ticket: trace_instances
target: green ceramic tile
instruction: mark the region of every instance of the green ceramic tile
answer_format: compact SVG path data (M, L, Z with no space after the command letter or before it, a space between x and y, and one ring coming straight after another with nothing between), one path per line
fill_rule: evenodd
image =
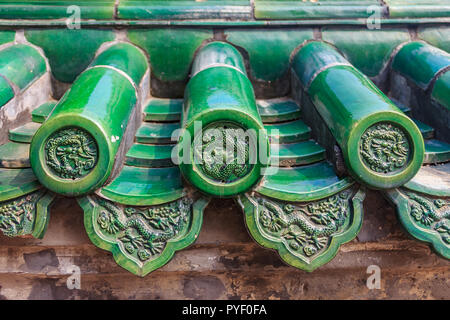
M300 118L300 108L294 101L289 99L283 98L279 99L257 100L258 109L263 123L274 123L294 120Z
M447 112L450 112L450 71L447 71L440 76L439 76L434 85L432 90L431 97L436 101L442 106L447 109Z
M183 195L183 191L181 181L181 175L178 167L158 168L143 168L128 166L124 166L118 176L109 184L101 189L100 193L107 198L113 201L128 205L155 205L176 200Z
M152 98L144 108L145 121L168 122L179 121L181 116L181 111L183 102L182 99L164 99Z
M0 167L9 168L26 168L30 167L29 154L29 149L30 145L26 143L21 143L9 142L0 146Z
M450 161L450 144L438 140L432 139L430 140L425 140L425 153L424 164L440 163Z
M225 32L228 41L233 44L245 50L249 56L250 72L251 76L255 79L266 81L273 81L287 74L290 64L290 57L294 49L300 45L305 41L313 38L313 33L312 29L291 30L287 29L274 29L232 29ZM276 48L276 50L269 50L266 48Z
M445 51L450 52L450 27L445 25L439 26L429 26L419 27L417 32L418 38L427 42L434 46L439 48Z
M31 122L24 125L9 131L9 138L11 141L23 143L31 143L31 141L34 135L39 128L40 128L41 124L33 122Z
M172 141L171 139L173 131L180 128L180 122L172 123L165 123L147 122L142 124L139 128L136 133L136 142L140 143L149 144L161 144L174 143L177 141Z
M431 127L424 123L418 120L414 119L413 120L414 122L418 127L424 139L430 139L434 137L434 128Z
M321 161L325 159L325 149L315 142L311 140L301 142L285 144L275 145L271 144L271 151L272 165L275 165L274 160L279 162L277 162L279 167L289 167L294 166L305 165Z
M203 29L173 28L156 28L152 29L132 29L128 31L128 39L148 52L152 68L152 74L157 78L163 81L183 81L187 79L189 72L191 63L195 53L199 46L206 40L212 38L213 34L211 30Z
M362 0L358 1L354 0L346 1L327 0L309 1L297 1L287 0L283 1L277 0L255 0L255 19L306 19L329 18L364 18L369 16L368 6L373 5L381 6L378 0Z
M270 174L266 174L255 190L263 195L287 201L305 201L316 200L331 195L348 187L353 183L350 178L340 179L335 173L332 166L327 162L318 162L320 163L303 166L288 168L274 168L274 173Z
M102 43L114 40L115 36L113 30L97 29L68 29L31 29L25 31L25 35L28 41L42 48L48 60L53 74L56 79L63 82L69 83L73 82L78 75L87 68L93 59L96 52Z
M34 175L31 168L21 169L12 169L0 168L0 201L3 201L15 198L26 194L39 189L41 187L38 181Z
M57 102L55 101L50 101L41 105L35 109L31 112L32 117L32 121L38 123L43 123L47 118L50 113L53 109Z
M31 0L22 0L18 1L2 0L0 3L0 19L47 19L70 18L75 12L67 9L74 4L80 9L80 19L112 19L114 11L114 0Z
M407 29L390 29L382 28L378 30L373 30L359 29L355 30L349 29L344 29L336 27L325 27L322 31L322 39L335 45L348 59L353 65L369 77L377 76L383 69L389 61L392 53L399 44L410 41L410 36Z
M38 51L38 50L28 45L20 44L15 44L0 51L0 74L16 85L22 90L29 86L34 81L43 75L46 71L46 64L44 59Z
M278 124L267 124L264 126L267 131L269 137L269 141L273 142L282 143L289 143L296 142L309 139L311 135L311 129L301 120L293 120L295 121L286 122ZM277 129L279 134L274 133Z
M383 0L388 5L389 9L389 18L413 18L422 17L426 18L443 17L450 17L450 4L448 0Z
M413 82L419 87L425 91L439 71L449 66L450 66L450 54L444 51L425 43L417 41L413 41L403 46L395 56L392 63L392 69L401 74Z
M0 108L3 106L15 96L14 91L13 89L6 79L2 77L0 77Z
M118 9L118 18L123 19L159 19L163 20L170 19L250 19L252 11L249 0L206 0L202 1L188 0L150 0L144 1L140 0L121 0Z
M126 158L125 163L127 165L141 167L166 167L174 165L171 159L171 153L174 145L157 145L141 144L135 143L126 154Z

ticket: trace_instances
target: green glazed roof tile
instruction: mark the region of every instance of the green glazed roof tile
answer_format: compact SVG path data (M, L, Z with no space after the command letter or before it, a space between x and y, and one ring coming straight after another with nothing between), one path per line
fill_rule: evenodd
M274 99L257 100L257 104L260 115L264 123L274 123L294 120L300 118L300 107L292 100L288 98L276 98ZM144 109L145 121L166 122L170 122L179 121L181 117L181 111L183 102L182 99L166 99L152 98Z
M148 122L142 124L139 128L136 133L136 142L140 143L149 144L164 144L177 142L171 140L171 138L173 131L180 128L180 122L174 123L164 123Z
M278 158L278 166L283 167L296 166L301 165L305 165L320 161L325 159L325 149L315 142L311 140L305 141L296 143L282 144L277 145L271 144L271 155L272 159ZM278 150L274 149L278 146ZM273 160L272 160L271 164L274 164Z
M157 145L141 144L135 143L130 149L126 155L126 159L125 164L127 165L141 167L166 167L174 165L171 159L171 155L172 149L175 145Z
M297 142L309 139L311 134L311 129L301 120L296 120L294 121L286 122L278 124L269 124L265 125L265 129L266 129L269 137L269 141L273 141L279 143L288 143ZM279 130L278 135L275 134L275 130ZM275 139L278 138L278 141Z
M394 18L404 18L408 17L412 18L421 17L425 17L429 18L434 17L448 17L450 14L450 4L448 0L383 0L389 7L389 17Z
M205 1L185 0L153 0L149 1L135 0L121 0L118 9L118 17L121 19L220 19L230 18L237 19L247 19L251 17L251 8L249 0L209 0Z
M446 71L445 73L438 77L438 78L434 84L431 95L434 100L447 109L447 112L450 112L450 71Z
M30 167L29 155L29 151L30 145L27 143L23 143L9 142L0 146L0 167L9 168L26 168Z
M2 77L0 77L0 108L3 106L15 96L14 90L13 89L6 79Z
M424 164L440 163L450 161L450 144L438 140L432 139L424 141L425 145L425 151Z
M149 102L144 108L144 112L145 116L144 120L147 121L166 122L179 121L181 116L181 112L183 101L182 99L164 99L152 98Z
M178 167L158 168L143 168L128 166L124 166L118 176L109 184L104 187L100 190L101 195L113 201L128 205L155 205L176 200L183 195L183 188L181 182L181 174Z
M273 123L294 120L300 118L300 107L292 100L284 98L278 98L280 99L257 100L257 104L261 118L264 123Z
M81 19L112 19L114 11L114 0L61 0L57 1L53 0L26 0L16 1L2 0L0 3L0 19L51 19L66 18L75 12L68 11L68 7L75 5L79 7Z
M395 56L392 63L392 69L415 83L419 87L424 90L426 90L436 75L442 70L450 66L450 54L442 50L425 43L417 41L413 41L403 46Z
M73 82L78 75L86 69L93 59L97 50L104 42L108 42L114 40L114 33L112 30L83 28L79 29L59 29L30 29L25 31L25 36L27 40L33 44L42 48L48 60L53 76L58 80L67 83Z
M432 165L423 166L419 171L414 178L404 185L408 189L423 193L430 194L435 196L439 196L450 197L450 179L448 178L450 175L450 161L444 164Z
M41 105L35 109L31 112L32 117L32 121L38 123L43 123L47 118L50 113L53 109L57 102L55 101L50 101Z
M421 132L424 139L430 139L434 137L434 128L418 120L414 119L413 120L414 122L417 126Z
M275 173L265 175L260 183L255 190L263 195L274 198L287 201L308 201L323 198L342 190L348 187L354 182L349 178L340 179L335 173L332 166L327 162L320 162L320 163L304 166L288 168L269 168L275 169Z
M29 123L9 131L9 138L11 141L25 143L30 143L34 135L41 125L40 123L30 122Z
M35 176L31 168L21 169L10 169L0 168L0 201L3 201L18 197L39 189L41 186Z
M319 0L314 2L304 1L297 1L287 0L283 1L277 0L255 0L255 19L306 19L329 18L363 18L369 16L368 6L373 5L381 6L378 0L352 0L348 1L324 0Z

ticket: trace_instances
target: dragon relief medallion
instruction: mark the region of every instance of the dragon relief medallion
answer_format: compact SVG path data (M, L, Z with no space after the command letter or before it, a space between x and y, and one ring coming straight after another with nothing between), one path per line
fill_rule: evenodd
M296 256L302 256L308 258L312 258L327 249L333 236L345 231L350 222L350 210L349 205L352 193L349 189L340 193L320 201L312 202L305 204L298 204L277 202L263 198L258 198L258 221L260 226L265 233L271 237L281 240L285 247Z
M394 173L400 170L406 166L408 161L410 150L410 145L407 137L403 130L389 123L377 123L366 130L361 137L359 151L365 165L369 167L374 172L386 174Z
M31 233L33 227L35 215L36 203L42 194L41 190L3 203L0 206L0 229L3 233L5 235L10 237L19 236Z
M251 138L247 136L242 128L236 125L229 123L220 123L208 127L195 137L193 144L194 164L201 172L204 176L215 181L223 183L230 183L240 179L248 174L251 170L253 166L250 162Z
M436 199L419 195L415 193L409 192L405 194L408 198L410 206L410 213L416 223L423 228L426 228L435 232L441 237L442 241L448 245L450 245L450 201L443 199Z
M97 198L97 202L101 208L94 220L99 231L102 237L119 244L120 249L125 255L143 263L150 261L158 257L163 251L169 241L175 239L184 234L190 225L192 201L190 198L186 197L176 201L163 205L147 207L133 207L129 206L123 207L101 198Z
M52 134L47 140L45 146L46 163L48 167L52 169L53 173L64 179L79 179L90 173L97 163L98 155L98 146L92 135L80 128L71 127L69 128L64 128Z

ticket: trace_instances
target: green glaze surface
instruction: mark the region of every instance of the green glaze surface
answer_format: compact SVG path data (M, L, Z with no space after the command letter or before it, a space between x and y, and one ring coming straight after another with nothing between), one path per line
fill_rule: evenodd
M156 205L176 200L183 196L183 188L181 182L181 175L178 167L158 168L143 168L128 166L124 166L118 176L109 184L103 187L100 191L101 195L113 201L128 205Z
M450 144L438 140L432 139L425 141L425 151L424 164L440 163L450 161Z
M311 134L311 129L301 120L296 120L292 121L276 124L267 124L264 126L267 132L270 142L283 143L288 143L297 142L310 139Z
M440 76L439 76L434 85L432 90L431 97L442 106L447 109L447 112L450 112L450 71L447 71Z
M29 123L11 130L9 132L9 139L14 142L26 143L30 143L31 142L33 137L36 132L41 126L41 124L32 122L29 122Z
M426 90L438 72L443 69L450 66L450 54L437 48L422 42L414 41L403 46L395 56L392 63L392 69L398 72L424 90Z
M75 5L79 7L81 19L109 19L113 18L114 8L114 0L60 0L56 1L52 0L24 0L18 1L2 0L0 3L0 19L50 19L69 18L74 12L68 11L68 7Z
M40 184L30 168L22 169L12 169L0 168L0 202L20 197L37 190L41 188Z
M424 26L418 28L418 35L419 39L423 40L430 44L443 50L449 52L450 50L450 27L445 25L437 27Z
M292 66L303 86L308 89L311 83L319 73L323 71L327 68L339 65L350 65L350 63L336 50L331 46L323 42L314 41L303 46L293 59Z
M46 193L45 190L38 190L10 200L1 202L0 205L0 230L5 235L11 237L30 235L36 238L42 238L46 231L49 219L49 207L54 199L54 195L50 193Z
M46 70L46 64L44 59L36 49L28 45L20 44L15 44L0 51L0 75L6 78L17 86L22 90L29 86L34 81L44 74Z
M281 167L288 167L292 166L305 165L324 160L325 158L325 149L312 140L294 143L284 144L278 145L278 149L273 149L276 147L271 143L271 155L272 159L271 163L274 163L274 158L278 158L276 163Z
M303 203L285 202L275 199L271 199L257 195L240 195L239 202L244 210L245 220L248 230L255 241L265 247L277 250L281 258L288 264L300 269L310 272L332 260L343 243L353 240L357 235L362 225L362 202L366 193L356 187L344 190L325 198L312 202Z
M107 180L112 171L117 153L129 119L136 102L136 91L128 77L117 71L106 67L97 66L86 70L77 79L71 88L63 97L55 107L52 113L35 135L31 144L30 158L33 170L41 183L49 189L65 195L80 195L97 189ZM115 50L114 46L107 50ZM118 54L117 59L122 55Z
M185 178L201 191L218 196L229 196L243 192L250 188L261 176L261 168L267 165L269 151L268 140L256 104L252 85L242 69L243 61L240 53L228 44L218 42L206 46L198 53L199 61L194 61L193 76L186 87L184 101L182 119L182 126L185 130L176 150L180 156L180 168ZM238 141L242 142L243 150L233 143L234 151L231 160L225 153L225 143L231 138L231 132L242 133ZM203 156L211 144L217 147L215 132L220 133L222 140L220 151L215 151L218 156L210 157ZM267 153L266 164L260 161L260 150ZM243 133L247 130L252 130L253 135L246 139ZM240 157L239 151L244 152L243 163L236 163ZM203 129L201 133L196 126L200 123Z
M312 29L293 30L279 29L232 29L226 31L227 40L231 43L244 49L249 54L250 74L254 79L269 81L273 81L285 75L288 71L290 63L290 56L294 49L305 41L313 38L313 33ZM266 48L276 46L276 50L268 50Z
M256 191L265 196L286 201L312 201L327 197L350 186L354 182L349 178L340 179L335 173L332 166L327 162L320 162L320 163L297 167L287 168L274 168L276 173L269 175L265 175L264 177L255 189Z
M180 122L168 123L148 122L144 122L138 129L136 133L136 142L146 144L160 144L175 143L176 141L171 140L172 135L175 130L180 128Z
M165 167L174 165L171 159L171 153L174 145L157 145L143 144L135 143L126 154L126 158L125 163L127 165L141 167Z
M294 120L299 118L301 113L300 108L295 102L289 99L283 98L278 98L280 99L257 100L257 104L259 113L264 124L265 123L273 123Z
M14 97L15 94L13 89L6 79L2 77L0 77L0 108L3 106Z
M276 0L255 0L255 19L307 19L330 18L364 18L369 16L368 6L375 5L380 7L380 3L376 0L344 1L322 0L312 2L308 1Z
M58 102L53 101L49 101L49 102L44 103L35 109L31 112L32 117L32 121L38 123L43 123L54 108L57 103Z
M14 41L15 37L15 31L13 30L3 30L1 31L0 32L0 44L4 44L5 43Z
M91 64L90 67L101 66L106 66L115 68L124 72L131 78L136 86L139 86L142 78L148 68L147 59L143 52L135 46L128 43L118 43L99 54Z
M383 0L389 7L389 17L394 18L419 17L446 17L450 15L450 3L446 0Z
M361 29L355 30L332 27L327 27L322 29L322 39L327 42L334 44L348 59L355 67L366 75L370 77L378 75L389 61L391 55L396 47L401 44L410 40L410 36L407 29L388 29L382 28L378 30L367 30Z
M26 168L30 167L29 154L29 144L25 143L9 142L0 146L0 167L9 168Z
M95 196L81 198L77 199L84 211L84 222L87 233L91 241L98 247L112 253L117 264L134 274L142 277L168 263L175 253L195 242L199 234L203 219L203 211L208 203L208 199L200 198L196 200L186 197L173 202L165 203L155 206L129 206L114 202Z
M423 166L415 176L415 177L403 186L404 187L415 192L427 194L440 197L446 197L450 196L450 181L448 177L450 173L450 162L448 162L443 164Z
M151 1L133 0L121 0L118 9L118 17L121 19L250 19L252 11L249 0L209 0L205 1L185 0L155 0Z
M128 31L128 37L131 41L147 51L150 57L150 61L152 68L152 74L159 79L163 81L184 81L188 76L190 64L198 47L207 39L212 38L213 34L211 30L202 29L166 28L168 29L154 28L156 29L134 29Z
M208 68L219 66L228 66L238 70L245 74L246 72L243 58L239 51L235 48L229 44L224 42L215 41L207 44L199 50L193 62L191 70L191 77L193 77L198 73Z
M411 179L420 168L424 155L424 143L420 132L416 125L406 116L365 76L352 66L346 65L343 57L337 58L338 53L330 46L322 43L312 42L301 49L294 59L293 69L304 85L310 83L307 87L308 94L317 110L342 149L344 159L350 172L354 178L376 189L392 188L401 185Z
M450 260L450 230L449 226L450 214L450 194L448 191L446 196L436 196L432 194L420 193L404 188L385 190L386 196L396 207L399 220L410 235L419 240L430 244L436 252L445 258Z
M299 119L301 113L300 108L293 100L286 98L274 98L276 99L256 100L259 113L263 123L275 123ZM152 98L144 108L145 121L156 122L178 122L181 118L181 114L183 101L179 99L164 99Z
M418 120L414 119L413 120L413 121L417 126L421 133L424 139L430 139L434 137L434 128L433 128L422 122Z
M144 120L148 121L171 122L180 121L183 101L180 99L164 99L152 98L144 108Z
M114 33L112 30L98 29L65 29L31 29L25 31L25 35L28 41L42 48L45 54L48 59L53 76L59 81L68 83L73 82L78 75L90 64L94 57L97 50L102 43L114 40Z

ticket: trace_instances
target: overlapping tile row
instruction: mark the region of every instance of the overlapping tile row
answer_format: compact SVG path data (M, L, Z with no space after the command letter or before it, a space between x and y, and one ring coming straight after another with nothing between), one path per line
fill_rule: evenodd
M369 18L375 14L375 18L389 18L393 19L410 18L431 18L448 17L450 13L450 5L448 0L346 0L329 0L307 1L281 0L257 0L252 3L248 0L228 0L224 1L212 0L205 1L183 0L81 0L69 1L33 0L21 1L1 0L0 5L0 19L53 19L64 18L70 15L78 14L84 19L111 20L183 20L205 19L260 20L332 19L346 19Z
M233 197L241 205L249 234L262 246L277 250L284 262L303 270L312 271L331 260L342 244L356 238L362 223L365 187L378 189L393 203L406 230L416 238L430 243L441 256L449 257L448 192L449 163L448 128L448 53L422 41L411 41L406 31L370 31L388 35L382 45L373 45L373 53L350 52L351 45L360 35L342 38L335 29L323 29L321 42L311 30L226 30L217 42L213 31L206 29L155 29L114 32L110 30L79 30L85 38L77 39L73 30L57 31L54 36L68 43L69 49L55 48L51 43L52 32L48 30L26 30L21 45L31 51L25 55L43 60L43 68L32 77L35 64L25 64L14 73L15 79L28 79L21 90L24 94L46 75L48 82L39 85L47 95L31 104L30 122L9 131L9 142L0 146L0 201L0 228L6 235L43 237L49 218L48 209L56 195L76 197L85 214L84 220L87 233L95 245L112 253L117 263L134 274L143 276L166 264L175 253L194 242L201 229L203 211L210 197ZM230 153L225 148L228 131L256 131ZM23 55L17 54L2 61L18 66ZM442 47L438 35L421 34ZM53 95L49 78L49 65L56 83ZM209 146L218 158L203 158ZM425 118L424 108L441 110ZM220 158L233 160L225 165L214 162ZM12 40L3 50L17 46ZM252 162L250 149L257 151ZM267 83L282 87L276 90ZM385 78L394 81L387 86ZM196 123L204 130L197 132ZM198 157L200 162L188 161Z

